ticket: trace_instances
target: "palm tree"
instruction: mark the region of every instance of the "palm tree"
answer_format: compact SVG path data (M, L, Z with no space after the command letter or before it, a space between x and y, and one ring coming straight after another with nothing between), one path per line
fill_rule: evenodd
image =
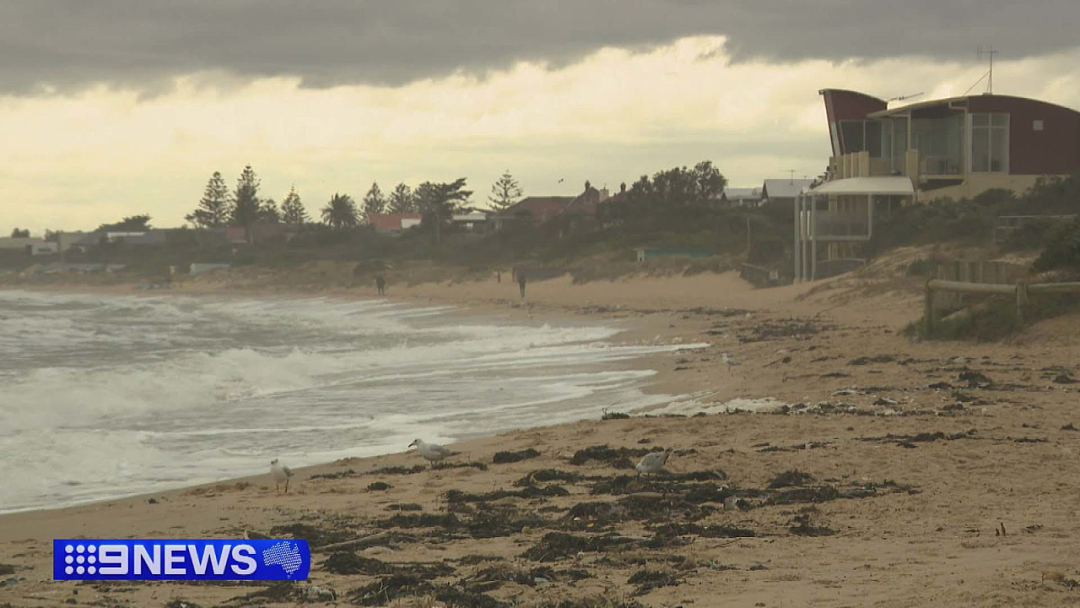
M356 227L359 223L356 205L352 198L346 194L341 194L335 193L325 207L322 208L321 213L323 221L332 228L339 229Z

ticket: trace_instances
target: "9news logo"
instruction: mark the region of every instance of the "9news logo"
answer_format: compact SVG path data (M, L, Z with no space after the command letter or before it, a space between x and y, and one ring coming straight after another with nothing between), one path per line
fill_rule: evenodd
M310 567L310 555L306 540L123 540L55 539L54 544L54 580L306 580Z

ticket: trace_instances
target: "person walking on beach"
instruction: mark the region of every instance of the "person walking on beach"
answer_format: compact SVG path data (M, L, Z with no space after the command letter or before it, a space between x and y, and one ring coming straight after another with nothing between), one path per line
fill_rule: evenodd
M378 292L378 295L386 295L386 281L384 276L381 273L376 276L376 284Z
M518 269L516 272L516 276L520 291L521 298L525 298L526 286L526 275L522 270Z

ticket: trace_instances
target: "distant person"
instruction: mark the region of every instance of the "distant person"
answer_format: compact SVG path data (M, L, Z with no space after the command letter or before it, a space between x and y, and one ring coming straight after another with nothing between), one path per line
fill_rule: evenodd
M386 282L385 278L382 274L378 274L376 278L376 284L379 296L386 295Z
M501 271L497 270L496 273L497 283L501 283Z
M521 298L525 298L526 288L526 282L527 282L525 273L520 269L516 271L516 276L520 291Z

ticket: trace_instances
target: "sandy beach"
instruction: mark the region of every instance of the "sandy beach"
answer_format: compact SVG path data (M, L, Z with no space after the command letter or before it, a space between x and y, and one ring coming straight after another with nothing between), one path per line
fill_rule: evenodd
M192 606L281 604L431 606L1053 606L1080 603L1076 507L1080 484L1075 318L1062 317L1036 325L1003 343L913 342L902 330L921 313L918 281L893 279L892 260L838 280L756 291L732 274L632 278L575 285L567 277L531 283L524 304L509 281L391 282L390 297L406 302L438 302L518 321L586 317L609 320L627 329L615 341L710 344L695 350L644 357L627 364L658 370L648 390L684 397L645 412L518 431L456 444L448 464L432 469L413 451L299 469L288 494L277 493L268 475L63 509L0 515L0 605ZM307 584L54 583L51 579L51 539L58 537L236 538L250 533L309 539L315 564ZM306 285L257 275L208 278L174 287L175 293L317 293L339 297L375 297L374 285L352 284L343 268L326 266L320 282ZM631 468L646 452L672 448L666 473L637 479ZM721 353L728 353L741 364L727 367Z

